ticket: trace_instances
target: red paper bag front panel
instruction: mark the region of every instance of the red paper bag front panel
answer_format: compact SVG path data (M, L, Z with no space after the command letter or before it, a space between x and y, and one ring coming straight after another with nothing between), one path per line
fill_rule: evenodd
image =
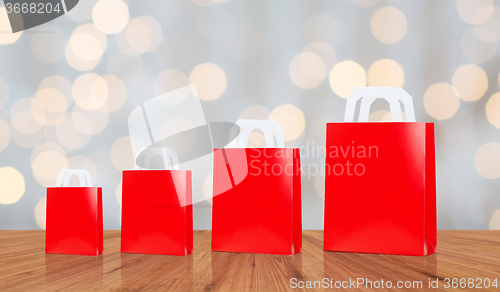
M436 206L434 140L433 124L419 123L394 123L327 123L326 157L324 250L336 251L410 255L425 255L434 253L436 248Z
M99 187L48 187L47 192L46 231L46 238L45 249L46 253L68 254L81 255L100 255L103 251L103 230L102 207L102 189Z
M193 223L191 181L191 171L179 170L132 170L123 172L122 199L122 218L121 251L127 253L161 254L166 255L188 255L192 253L193 247Z
M302 240L301 194L300 175L300 158L299 149L283 148L260 148L240 149L233 148L229 149L216 149L214 153L214 195L219 189L228 190L213 197L212 230L212 251L256 253L292 255L301 252ZM247 174L239 184L235 184L235 180L242 172ZM227 184L234 186L228 189Z

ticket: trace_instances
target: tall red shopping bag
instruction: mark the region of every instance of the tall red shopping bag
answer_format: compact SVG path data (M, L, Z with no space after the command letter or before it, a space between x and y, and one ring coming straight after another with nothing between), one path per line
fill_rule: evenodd
M102 205L102 187L92 187L91 176L86 170L73 170L65 169L60 172L57 179L56 187L47 187L46 212L46 229L45 252L49 253L83 255L101 255L103 251L103 228ZM78 176L81 187L69 187L69 180L72 175ZM64 183L62 180L64 176Z
M423 256L435 253L437 241L435 151L434 124L415 122L412 97L401 88L359 87L347 99L345 123L327 123L325 181L324 250L335 251ZM367 122L370 106L377 97L388 100L394 122ZM361 98L361 104L358 122L353 122L356 104ZM407 122L403 122L400 101L404 104Z
M301 252L302 239L301 194L300 161L300 150L296 148L285 148L282 130L275 121L249 120L240 120L235 123L241 128L239 146L236 145L236 139L227 148L214 150L214 161L213 186L214 190L212 220L212 251L292 255ZM266 148L244 148L247 144L249 133L256 129L262 130L265 136ZM278 147L274 146L273 131L276 135ZM234 181L241 181L238 185Z
M144 151L142 157L148 166L153 157L158 156L162 157L166 170L155 170L139 169L123 171L122 200L121 252L128 253L159 254L166 255L188 255L193 253L193 222L191 186L191 171L178 169L177 155L171 149L161 148L149 148Z

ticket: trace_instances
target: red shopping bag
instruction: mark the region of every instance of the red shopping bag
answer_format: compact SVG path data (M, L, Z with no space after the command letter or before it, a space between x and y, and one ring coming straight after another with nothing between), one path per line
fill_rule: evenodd
M103 251L103 228L102 205L102 191L101 187L92 187L90 174L85 170L62 170L59 174L57 180L57 187L47 187L46 229L45 250L46 253L68 254L83 255L101 255ZM68 187L70 177L76 174L79 178L81 187ZM63 187L58 187L61 185L63 176L65 178Z
M424 256L435 253L437 240L436 209L436 185L435 162L434 127L433 123L415 123L412 99L402 88L359 87L348 97L345 123L327 123L325 184L324 250L336 251ZM394 122L367 122L370 105L377 98L384 98L389 102ZM362 97L358 123L352 122L356 103ZM403 122L399 100L403 102L408 122Z
M128 253L158 254L167 255L187 255L192 254L193 246L193 221L191 187L191 171L179 170L175 153L169 149L161 148L153 148L145 150L143 158L147 162L156 155L163 157L166 170L123 170L122 200L121 252ZM175 169L168 170L171 166ZM172 158L171 164L168 158Z
M263 131L266 137L266 146L271 148L234 148L216 149L214 153L214 172L213 177L214 189L212 223L212 251L218 251L273 254L292 255L301 252L302 240L300 157L299 149L289 148L284 148L283 134L281 129L274 121L240 120L236 123L242 129L240 135L240 147L246 145L247 138L252 130L259 129ZM273 130L276 134L278 147L274 148ZM235 147L235 141L228 147Z

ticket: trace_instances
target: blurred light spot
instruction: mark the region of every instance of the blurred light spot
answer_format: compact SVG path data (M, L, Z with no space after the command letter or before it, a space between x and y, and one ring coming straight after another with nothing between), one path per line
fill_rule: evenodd
M120 0L99 0L93 9L92 14L93 21L96 27L104 33L108 34L112 34L120 32L125 27L129 20L129 10L127 4Z
M486 27L482 25L480 26L475 26L474 28L474 32L479 39L485 42L489 43L493 43L497 41L497 39L492 31Z
M396 62L390 59L383 59L375 62L371 65L367 72L367 80L369 86L384 87L402 87L405 82L405 76L403 68Z
M72 119L75 126L79 131L86 135L93 135L97 134L101 132L105 129L109 122L109 114L105 105L97 110L90 110L92 111L82 109L81 107L75 106L72 112Z
M86 110L94 110L99 109L106 104L109 94L108 86L106 80L100 76L94 73L88 73L82 75L78 77L74 83L72 88L73 98L76 104L82 108Z
M354 90L357 86L366 86L366 74L364 69L357 63L351 60L347 60L336 64L331 71L329 77L330 86L334 93L343 98L347 98Z
M261 49L262 43L262 38L258 30L254 28L251 24L240 24L231 29L228 34L225 41L225 45L226 49L231 56L237 60L248 60L254 58L258 54Z
M0 35L0 45L6 45L15 43L20 37L22 35L23 31L18 32L16 33L12 33L12 29L10 24L8 15L5 7L3 6L1 7L0 8L0 31L2 32ZM12 17L16 17L15 13L11 14Z
M377 111L370 113L368 120L369 121L373 122L377 122L382 121L387 114L390 114L390 112L386 110L379 110L381 111Z
M239 117L239 119L250 119L267 120L271 112L266 107L259 105L254 105L256 106L251 106L243 110Z
M407 20L405 15L401 11L394 7L385 7L378 10L373 16L371 22L371 29L373 34L376 39L385 44L393 44L399 42L405 35L407 31Z
M180 71L176 69L169 69L164 71L160 72L154 81L154 92L156 96L160 95L185 86L189 85L189 78ZM184 99L187 95L180 99L168 104L171 105L180 104Z
M426 112L432 117L438 120L442 120L450 118L457 112L460 106L460 99L457 90L451 85L447 83L443 82L441 83L436 83L430 86L427 90L424 96L424 104Z
M351 2L355 4L357 6L363 8L371 7L376 5L379 1L380 0L351 0Z
M323 166L319 173L315 176L314 183L315 189L318 196L324 199L325 195L325 180L324 177L326 176L321 174L325 172L325 168Z
M489 122L494 126L498 128L500 128L500 92L498 92L491 96L486 105L486 114Z
M179 68L181 69L188 66L190 64L192 57L192 47L189 41L183 37L179 35L171 35L165 36L159 47L155 52L158 62L167 67L172 68Z
M91 160L86 157L82 156L75 156L68 159L68 165L70 169L84 169L88 171L90 173L93 184L94 183L98 180L97 173L97 169L95 165Z
M134 156L132 150L131 137L127 136L123 136L125 137L118 138L113 144L110 150L110 154L113 165L119 170L130 169L134 169Z
M122 107L125 102L127 98L127 93L125 84L121 80L115 76L111 75L107 75L103 77L107 84L108 90L108 97L105 104L109 112L114 112L118 110Z
M469 65L464 65L458 68L455 72L452 79L452 83L453 87L457 89L460 98L465 101L474 101L480 99L484 95L488 88L488 78L486 73L483 69L476 65L472 64L467 64Z
M33 34L31 41L31 48L34 55L37 59L44 63L54 63L60 61L64 56L64 48L67 41L65 34L58 28L54 26L45 26L37 30L37 33Z
M247 145L244 146L247 148L265 148L266 146L265 137L262 131L258 130L254 130L248 135ZM238 145L239 143L241 141L238 141Z
M322 81L325 77L326 73L325 64L323 60L317 55L313 53L309 52L303 52L293 58L289 66L289 71L290 77L293 83L300 88L305 89L311 89L317 87Z
M495 211L490 220L489 225L489 229L492 230L500 230L500 209L499 209Z
M328 14L324 13L320 13L309 17L304 26L304 34L305 38L308 43L319 41L325 42L331 46L335 46L339 40L341 35L341 32L339 24L336 19L332 16Z
M458 13L461 19L468 23L472 25L477 25L486 22L491 15L493 11L493 4L492 0L457 0L457 7Z
M7 166L8 167L0 167L0 204L13 204L19 201L20 198L24 195L25 191L25 181L23 176L20 172L15 169L11 167Z
M9 99L9 87L7 82L2 78L0 78L0 109L3 108Z
M202 190L203 188L203 194L205 198L208 203L212 204L213 192L213 173L210 173L206 178L203 183Z
M68 169L68 164L65 155L58 151L54 150L48 150L37 155L32 164L32 169L36 180L43 186L54 186L56 183L56 179L59 172L63 169Z
M116 199L119 205L122 206L122 180L120 180L120 181L116 187L115 192Z
M319 42L314 42L310 43L304 48L302 52L310 52L315 54L321 58L325 64L326 72L330 72L334 65L336 64L337 60L336 52L335 51L331 46L324 42L318 41Z
M44 230L46 229L46 199L44 196L43 198L39 200L35 207L34 212L36 222L39 227Z
M293 105L289 104L285 104L277 107L273 109L269 117L269 120L273 120L277 122L283 129L284 137L285 141L289 141L297 139L304 132L305 128L305 118L303 113L300 109Z
M126 29L126 38L129 48L136 52L138 54L154 51L161 43L163 34L161 25L153 18L149 16L142 16L131 20ZM126 53L129 51L127 47L124 47L124 52Z
M0 152L1 152L7 147L10 142L10 135L9 126L6 122L1 119L0 120Z
M93 69L100 61L103 54L107 48L107 40L106 35L96 28L94 24L84 24L77 27L72 34L68 43L65 49L66 58L71 67L79 71L85 71Z
M389 122L393 121L392 115L391 112L389 112L385 114L380 121L383 122ZM404 111L400 112L402 113L403 121L406 121L406 115Z
M462 53L466 60L472 63L478 64L482 64L488 62L493 58L496 53L497 49L496 43L492 43L486 42L479 38L475 33L473 28L472 28L465 32L460 42L461 48Z
M500 143L494 142L489 142L491 143L486 143L480 146L476 152L474 158L474 162L476 170L480 175L487 179L495 179L500 178Z
M493 42L500 41L500 7L496 6L486 6L481 9L486 12L490 12L489 9L492 8L492 12L490 17L482 24L474 27L474 29L479 38L487 42Z
M43 107L40 102L36 99L30 98L23 98L16 101L16 103L12 106L10 114L11 114L11 123L14 128L23 134L34 134L39 132L43 127L46 122L46 116L45 111Z
M121 52L117 52L112 55L108 61L107 66L108 73L114 75L127 84L132 85L139 81L143 74L143 64L142 60L140 56L128 56Z
M198 92L199 98L202 100L213 100L219 98L226 89L227 85L226 73L220 67L213 63L204 63L195 67L190 74L189 79L191 84L195 84Z

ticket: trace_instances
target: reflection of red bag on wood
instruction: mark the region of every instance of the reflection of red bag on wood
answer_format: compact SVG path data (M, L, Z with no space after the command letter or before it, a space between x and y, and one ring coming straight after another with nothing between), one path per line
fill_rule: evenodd
M49 253L83 255L100 255L103 251L103 229L102 206L102 191L101 187L92 187L90 174L85 170L64 170L58 175L57 186L61 185L63 176L65 176L63 187L47 187L46 233L45 252ZM77 175L80 180L81 187L68 187L69 180L72 175Z
M165 148L155 148L160 151L156 153L153 149L145 150L163 156L165 168L173 164L176 169L172 170L123 170L122 201L122 218L121 251L127 253L161 254L168 255L187 255L192 254L193 246L193 218L191 198L191 171L179 170L174 154L169 154L173 161L170 165Z
M359 121L368 121L369 106L376 98L383 97L389 101L393 118L398 121L402 121L399 99L403 101L408 121L415 121L411 97L401 88L359 88L347 99L346 120L351 122L327 124L326 155L324 250L409 255L427 255L436 252L436 191L435 166L434 125L430 123L402 122L384 123L364 122L352 123L356 101L362 97Z
M285 148L281 129L276 123L269 121L238 120L237 124L242 128L240 147L246 144L247 137L253 129L261 129L266 136L266 147L274 145L270 124L276 134L279 148L236 148L216 149L214 155L214 187L212 229L212 251L257 253L292 255L301 252L302 238L300 158L299 149ZM229 147L235 147L234 143Z

